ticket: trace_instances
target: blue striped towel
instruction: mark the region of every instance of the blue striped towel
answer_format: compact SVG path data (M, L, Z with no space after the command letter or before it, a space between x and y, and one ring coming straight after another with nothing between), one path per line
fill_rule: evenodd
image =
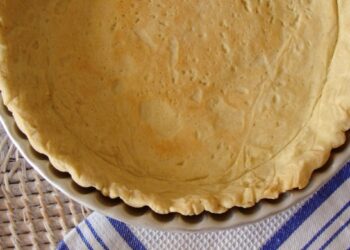
M327 183L309 199L293 206L285 211L257 223L233 229L218 232L198 233L165 232L126 225L121 222L104 216L95 212L68 234L58 246L59 250L72 249L250 249L350 249L350 174L350 161Z

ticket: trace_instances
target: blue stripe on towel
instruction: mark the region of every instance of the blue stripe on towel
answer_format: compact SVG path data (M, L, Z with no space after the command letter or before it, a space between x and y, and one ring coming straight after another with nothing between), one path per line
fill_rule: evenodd
M57 245L57 250L69 250L69 249L65 242L64 241L63 239L62 242L61 240L58 246Z
M90 244L85 237L81 231L77 225L76 230L82 241L83 241L85 245L89 250L93 250L92 246Z
M115 220L111 218L107 217L108 221L110 222L113 227L127 243L133 250L146 250L146 248L144 246L133 233L128 227L125 223Z
M104 250L109 250L109 249L105 243L104 243L102 239L97 233L91 224L88 220L87 218L85 221L85 222L91 232L96 240L101 246Z
M319 207L350 177L350 163L348 163L334 176L318 191L282 226L265 244L261 249L266 250L276 249L280 247L300 226L315 210Z
M345 210L350 207L350 201L348 201L331 219L317 232L314 236L302 249L303 250L305 250L309 248L315 241L328 227L332 225L335 220L341 215L342 215Z
M326 248L327 246L336 239L336 238L345 228L349 226L350 222L350 219L348 219L332 236L328 239L320 249L321 250L327 249Z

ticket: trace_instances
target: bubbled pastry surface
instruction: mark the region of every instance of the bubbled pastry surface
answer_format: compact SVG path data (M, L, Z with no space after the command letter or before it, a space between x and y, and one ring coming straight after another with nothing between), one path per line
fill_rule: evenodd
M93 186L111 198L120 197L128 204L136 207L149 206L158 213L178 212L187 215L198 214L205 210L220 214L233 206L250 207L263 198L275 198L282 192L295 188L302 188L307 184L312 172L327 160L331 150L344 142L344 131L349 129L350 93L350 0L318 0L238 1L229 0L191 1L151 0L133 1L37 0L33 1L5 0L0 3L1 26L1 76L0 87L6 105L13 113L17 123L36 150L47 155L56 169L69 172L77 183L83 186Z

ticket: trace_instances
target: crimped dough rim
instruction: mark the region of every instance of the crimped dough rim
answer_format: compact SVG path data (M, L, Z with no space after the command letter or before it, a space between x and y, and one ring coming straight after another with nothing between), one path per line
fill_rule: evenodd
M305 152L302 159L297 159L289 164L298 170L288 181L276 175L267 189L255 190L256 196L246 196L237 192L229 194L215 195L204 197L198 197L190 195L172 200L165 200L163 196L145 193L141 190L129 190L123 186L119 186L114 183L102 183L83 172L76 171L80 168L70 162L66 162L55 156L55 152L50 151L40 134L34 132L23 115L23 111L17 107L10 90L6 81L6 48L6 44L2 43L1 60L5 68L1 70L0 88L6 105L12 113L19 128L27 137L34 149L47 156L54 167L61 171L68 172L76 183L84 187L92 186L101 191L104 195L114 198L119 197L127 204L137 207L148 206L157 213L177 212L186 215L198 214L204 211L216 213L222 213L235 206L244 207L252 206L261 199L270 198L277 198L280 193L296 188L302 188L306 186L314 170L320 167L328 160L331 150L343 144L345 140L345 131L350 128L350 43L350 34L346 29L350 24L350 10L350 1L338 1L339 15L339 33L336 47L323 93L315 108L328 115L316 124L323 129L315 131L317 137L324 138L311 150ZM313 116L308 124L312 126L317 118ZM334 95L330 95L331 91L337 93L335 101ZM328 134L324 139L325 130ZM305 125L304 130L309 127Z

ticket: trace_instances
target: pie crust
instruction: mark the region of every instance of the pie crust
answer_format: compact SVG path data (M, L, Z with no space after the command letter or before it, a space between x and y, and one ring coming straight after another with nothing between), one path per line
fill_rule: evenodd
M200 214L204 210L220 214L235 206L250 207L262 199L275 198L282 192L306 186L313 171L323 165L329 157L331 149L343 145L345 138L344 131L350 128L350 0L301 0L274 0L253 1L249 0L133 1L109 0L100 1L70 0L2 0L0 4L0 88L5 104L13 114L17 124L37 151L48 156L52 165L60 171L69 172L75 182L84 187L92 186L111 198L119 197L126 203L135 207L148 206L158 213L177 212L186 215Z

